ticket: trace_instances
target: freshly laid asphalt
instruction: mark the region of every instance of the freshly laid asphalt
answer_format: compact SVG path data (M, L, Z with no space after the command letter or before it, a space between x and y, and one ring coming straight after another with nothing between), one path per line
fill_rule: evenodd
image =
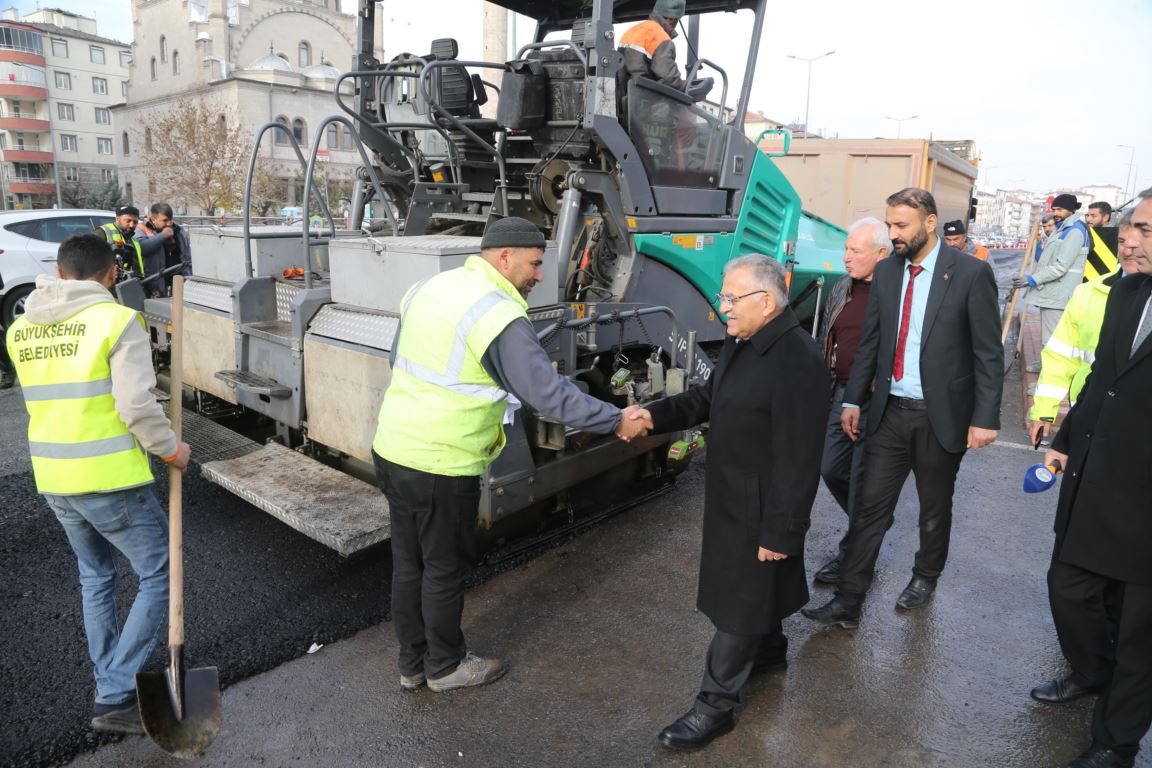
M1020 477L1039 456L1021 445L1019 386L1012 376L1006 384L1003 443L967 455L958 480L951 556L933 604L920 612L897 612L892 604L908 578L917 540L915 490L907 487L879 560L876 580L860 630L824 629L796 615L784 624L791 643L788 672L752 682L735 731L696 755L671 754L656 743L657 731L691 705L711 627L694 609L705 454L681 477L672 493L645 503L504 573L481 572L468 595L464 623L473 650L501 654L512 666L504 681L470 692L402 694L397 687L395 641L387 619L390 560L386 545L346 561L191 472L185 485L188 665L218 665L224 685L224 725L216 742L192 764L207 766L972 766L1058 766L1086 747L1091 701L1045 707L1027 698L1030 687L1065 671L1047 608L1044 575L1051 549L1054 494L1024 495ZM0 765L163 766L178 765L146 739L97 736L86 727L92 692L73 557L49 510L35 492L26 455L22 399L17 390L0 393L0 637ZM813 512L806 559L810 572L833 550L846 521L823 488ZM831 591L814 586L813 601L824 602ZM125 565L125 603L134 581ZM1152 767L1143 753L1136 765Z

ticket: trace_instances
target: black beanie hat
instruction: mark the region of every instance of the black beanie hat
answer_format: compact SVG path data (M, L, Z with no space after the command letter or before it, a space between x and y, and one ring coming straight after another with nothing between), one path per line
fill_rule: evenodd
M1076 196L1072 194L1064 193L1055 197L1052 203L1053 208L1060 208L1074 212L1081 208L1081 203L1078 202Z
M544 249L546 244L545 237L535 225L525 219L517 217L508 217L491 222L487 227L482 238L481 249L513 247L518 248L537 248Z
M965 228L963 222L960 220L956 220L945 223L943 231L945 235L949 236L965 234Z

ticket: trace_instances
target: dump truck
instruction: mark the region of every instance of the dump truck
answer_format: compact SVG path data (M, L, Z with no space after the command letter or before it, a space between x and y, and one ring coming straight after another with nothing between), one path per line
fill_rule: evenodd
M398 327L401 300L410 286L477 253L486 222L513 214L531 220L548 236L543 281L530 294L529 317L557 370L594 396L623 406L672 395L707 379L726 332L717 300L725 262L744 253L763 253L788 265L793 307L811 323L828 279L842 273L843 230L802 211L799 196L773 162L743 131L766 11L766 0L687 0L688 17L733 11L749 18L743 81L735 84L714 60L694 56L687 78L714 77L720 108L709 112L676 88L622 76L614 26L647 18L652 0L497 0L497 4L537 21L535 37L508 62L461 61L454 39L433 40L425 51L375 58L375 3L365 0L359 8L360 44L355 66L335 83L335 113L315 128L312 147L294 146L310 191L327 125L338 122L354 135L361 162L346 231L319 195L305 195L300 229L244 225L195 233L193 273L184 287L184 380L185 429L205 477L346 556L385 540L389 532L387 502L373 485L371 443L390 373L389 355ZM574 525L667 489L703 441L695 433L651 436L630 442L579 433L522 408L507 429L507 447L483 476L479 523L482 542ZM163 357L170 312L168 299L147 299L142 306ZM252 149L252 169L262 143L278 124L261 126ZM481 105L497 98L496 118L481 117Z

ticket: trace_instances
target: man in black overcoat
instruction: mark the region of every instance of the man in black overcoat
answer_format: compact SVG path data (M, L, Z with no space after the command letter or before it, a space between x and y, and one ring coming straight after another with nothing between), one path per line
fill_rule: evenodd
M727 337L711 378L688 391L629 413L628 417L648 419L654 432L668 432L710 421L698 606L717 628L708 651L702 686L692 709L660 734L660 742L673 749L698 749L734 727L733 713L745 683L753 673L785 669L787 642L780 622L807 602L808 594L803 555L811 508L817 490L830 379L816 342L800 326L788 304L784 268L766 256L749 255L728 263L718 305L727 316Z
M964 452L993 443L998 433L1003 379L1003 362L997 285L989 265L945 245L936 234L937 212L934 197L925 189L907 188L887 198L886 219L895 255L880 262L875 269L862 336L844 395L841 427L854 440L860 435L860 404L870 402L859 502L852 514L836 597L820 608L803 609L804 615L821 623L855 627L873 578L877 558L908 475L914 474L920 502L920 547L915 557L912 578L896 602L905 611L928 605L946 562L949 547L955 482Z
M1132 236L1139 241L1137 273L1121 279L1110 291L1092 370L1079 397L1053 441L1044 463L1060 462L1064 473L1055 522L1055 547L1048 577L1050 604L1061 647L1071 667L1072 675L1049 682L1032 691L1033 698L1056 703L1099 692L1091 728L1092 744L1068 768L1126 768L1133 765L1140 742L1152 722L1152 512L1152 391L1152 189L1144 191L1132 215ZM1113 645L1105 603L1106 593L1119 602L1119 621Z

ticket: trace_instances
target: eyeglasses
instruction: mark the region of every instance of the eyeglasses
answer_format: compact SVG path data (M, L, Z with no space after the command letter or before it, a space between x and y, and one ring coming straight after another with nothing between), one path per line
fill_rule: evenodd
M746 297L757 294L768 292L764 289L762 289L742 294L744 295L735 296L719 293L714 296L714 298L721 307L726 304L730 306L734 306L736 302Z

